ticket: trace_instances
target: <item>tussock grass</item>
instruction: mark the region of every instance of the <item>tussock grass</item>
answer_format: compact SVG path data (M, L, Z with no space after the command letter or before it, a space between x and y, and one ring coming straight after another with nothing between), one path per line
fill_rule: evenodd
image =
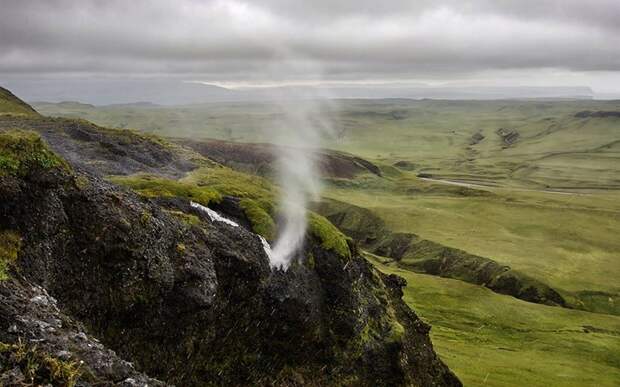
M36 348L36 346L28 346L21 341L16 344L12 344L0 343L0 372L8 371L15 367L19 368L26 379L27 385L49 385L71 387L75 386L79 379L82 377L83 373L79 363L74 361L64 361L57 358Z
M16 232L8 230L2 230L0 233L0 281L8 279L8 268L14 263L18 256L21 246L21 238Z

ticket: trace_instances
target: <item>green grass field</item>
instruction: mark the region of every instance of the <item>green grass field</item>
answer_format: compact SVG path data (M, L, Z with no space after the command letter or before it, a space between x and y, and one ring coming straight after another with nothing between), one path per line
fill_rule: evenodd
M617 386L620 378L620 317L534 304L497 294L487 289L460 281L415 273L381 264L379 259L370 257L383 272L397 274L407 279L404 298L424 320L432 325L431 336L435 347L441 357L462 380L466 386L555 386L559 387L606 386Z
M325 146L359 155L381 165L383 177L362 175L352 180L328 180L323 196L369 209L385 221L392 231L410 232L437 243L467 251L510 266L557 289L570 303L598 313L528 303L465 282L414 273L373 261L385 272L395 272L409 280L404 297L420 316L433 325L432 336L440 355L468 386L620 386L620 228L620 117L580 118L574 115L581 111L620 111L620 101L419 101L397 100L373 101L334 101L330 114L336 134ZM217 104L176 107L94 107L69 103L36 105L42 114L84 117L102 125L133 128L166 136L263 142L262 130L283 112L266 104ZM501 128L519 133L516 141L508 146L496 131ZM440 182L424 181L416 176L420 173L429 174ZM476 192L449 183L471 183ZM476 132L485 138L472 141ZM399 169L392 165L405 161Z
M323 193L327 197L370 209L382 218L393 231L414 233L445 245L458 248L505 263L553 286L568 291L597 290L620 293L620 283L609 279L620 278L620 239L617 234L620 229L620 193L607 192L597 195L563 195L543 192L513 191L492 188L493 196L463 197L435 193L425 194L406 194L378 188L369 189L330 187Z

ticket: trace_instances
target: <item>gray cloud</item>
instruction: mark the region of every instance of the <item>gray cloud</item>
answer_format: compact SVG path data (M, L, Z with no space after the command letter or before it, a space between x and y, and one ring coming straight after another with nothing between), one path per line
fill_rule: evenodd
M303 1L271 0L259 1L131 1L59 0L45 1L3 0L0 15L0 77L84 74L103 76L160 75L197 79L230 81L257 80L265 76L263 69L280 57L313 64L323 69L325 78L343 80L370 79L460 79L497 71L516 71L525 74L545 69L555 69L564 74L577 73L608 74L620 71L620 2L616 0L539 0L415 1L325 0ZM315 76L292 71L277 77L293 80ZM289 66L294 70L304 66Z

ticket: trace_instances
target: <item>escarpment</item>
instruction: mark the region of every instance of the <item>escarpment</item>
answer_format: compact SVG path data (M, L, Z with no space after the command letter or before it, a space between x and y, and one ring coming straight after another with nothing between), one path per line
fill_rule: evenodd
M39 137L29 132L0 130L0 232L12 236L0 248L12 251L3 255L6 278L0 282L0 349L0 377L43 383L90 385L321 385L367 385L460 386L460 382L434 353L428 334L430 327L419 319L401 300L404 279L382 274L358 254L351 242L345 255L310 233L298 260L286 271L271 269L259 236L248 229L209 219L192 207L187 197L148 198L108 182L97 173L96 150L88 151L89 162L80 161L78 151L72 148L70 161L57 156ZM40 369L30 371L16 354L28 351L44 360ZM167 176L177 174L174 159L164 162ZM228 200L229 213L240 213L237 200ZM117 155L132 141L117 142ZM148 173L158 166L150 163ZM105 167L117 166L104 160ZM123 164L120 156L113 162Z

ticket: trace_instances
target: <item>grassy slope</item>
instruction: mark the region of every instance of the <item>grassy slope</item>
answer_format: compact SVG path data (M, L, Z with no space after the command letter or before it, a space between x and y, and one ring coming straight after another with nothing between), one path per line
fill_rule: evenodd
M487 289L459 281L414 273L382 265L377 259L372 259L382 271L403 276L408 282L404 298L422 318L432 325L431 335L435 347L442 358L466 385L502 386L617 386L620 378L620 317L578 311L529 303L494 293Z
M22 101L14 95L9 91L1 87L0 88L0 114L27 115L29 116L38 115L30 106Z

